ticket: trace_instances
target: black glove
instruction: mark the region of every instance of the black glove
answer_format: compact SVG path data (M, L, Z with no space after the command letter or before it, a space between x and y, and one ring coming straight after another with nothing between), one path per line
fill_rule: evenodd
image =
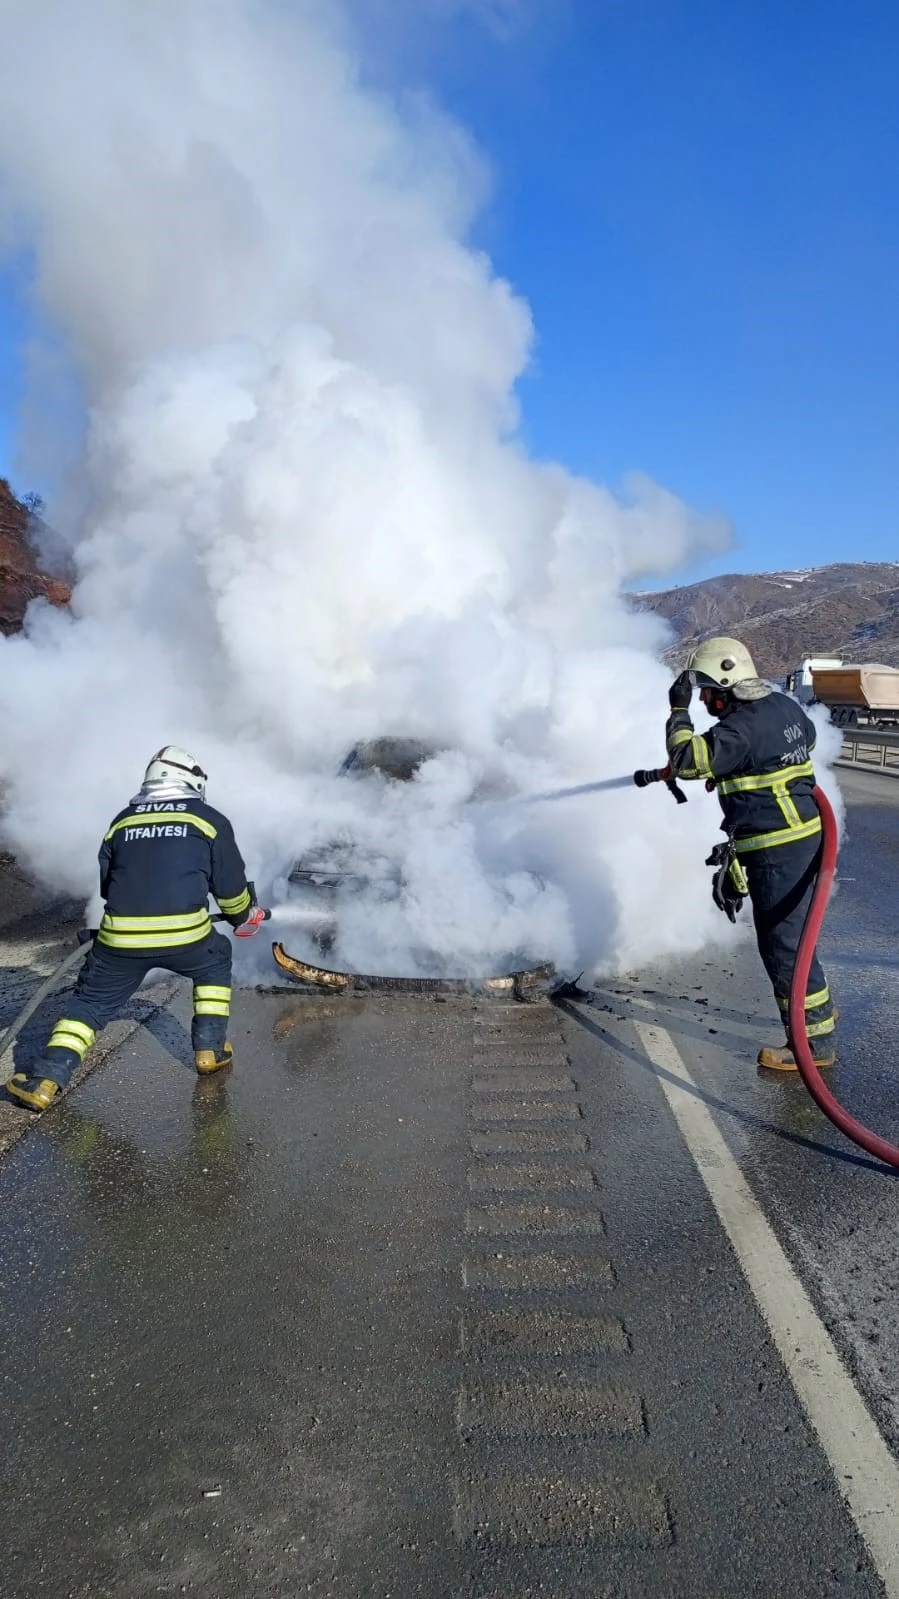
M675 679L668 691L669 703L672 710L685 711L690 707L693 689L693 681L690 672L685 670Z
M736 856L732 841L715 845L705 864L716 868L712 882L712 894L715 905L726 914L731 922L735 922L748 891L748 886L742 865Z

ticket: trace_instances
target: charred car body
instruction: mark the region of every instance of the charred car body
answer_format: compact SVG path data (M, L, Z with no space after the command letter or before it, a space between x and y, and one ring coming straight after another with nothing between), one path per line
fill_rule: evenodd
M436 948L418 946L413 953L416 976L370 975L332 969L330 962L338 942L341 922L352 918L355 904L374 904L382 917L401 915L408 884L401 857L371 841L344 829L296 859L287 877L290 920L312 944L308 953L324 965L288 952L280 942L273 945L275 963L295 980L314 987L335 990L380 988L398 991L469 991L473 988L523 998L534 998L553 976L553 967L513 951L501 958L490 975L474 977L448 969L444 956ZM373 805L393 785L411 784L426 763L447 752L432 744L414 738L386 737L355 744L339 766L338 777L363 786ZM509 797L507 784L481 783L469 798L482 801ZM536 892L543 887L539 878L530 873Z

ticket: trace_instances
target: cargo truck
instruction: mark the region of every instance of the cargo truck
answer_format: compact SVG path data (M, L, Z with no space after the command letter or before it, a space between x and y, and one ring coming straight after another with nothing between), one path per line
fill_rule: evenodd
M814 669L812 675L815 700L829 707L832 722L841 727L864 725L875 727L899 726L899 669L877 663Z
M825 658L806 658L793 671L789 672L784 680L784 690L804 705L812 704L816 698L813 684L812 672L825 668L840 668L843 664L842 658Z

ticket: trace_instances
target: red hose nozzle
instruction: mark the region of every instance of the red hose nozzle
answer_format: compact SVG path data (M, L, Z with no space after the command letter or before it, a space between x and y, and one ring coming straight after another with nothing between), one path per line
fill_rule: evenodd
M642 788L656 782L664 782L679 805L687 802L687 797L677 783L672 773L670 765L658 769L645 769L637 770L634 774L634 782L637 787Z
M671 772L667 767L662 769L642 769L634 772L634 782L637 787L642 788L659 781L666 781Z

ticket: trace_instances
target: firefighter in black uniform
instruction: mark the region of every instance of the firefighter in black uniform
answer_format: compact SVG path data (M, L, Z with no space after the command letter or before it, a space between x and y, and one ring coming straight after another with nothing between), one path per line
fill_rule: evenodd
M817 874L822 824L812 792L816 780L810 755L816 739L815 725L796 702L759 679L748 649L734 638L714 637L693 651L683 672L668 691L671 713L665 730L669 762L676 778L702 779L719 794L728 841L717 885L727 901L738 907L746 893L751 900L758 946L786 1028L791 980L802 929ZM816 955L812 962L805 1002L806 1031L816 1064L829 1067L835 1061L835 1014L825 976ZM694 682L718 725L705 734L695 734L688 710ZM781 1072L797 1070L791 1048L761 1048L758 1065Z
M99 850L100 891L106 907L92 949L88 952L65 1017L54 1026L35 1076L16 1073L6 1086L15 1100L39 1112L47 1108L69 1080L102 1029L126 1003L151 969L162 968L192 979L194 1008L192 1038L197 1072L206 1076L230 1064L234 1054L226 1036L231 994L231 944L212 927L208 905L212 893L227 921L244 934L257 931L260 916L229 821L205 802L206 775L191 755L175 746L165 746L149 763L140 792L114 819Z

